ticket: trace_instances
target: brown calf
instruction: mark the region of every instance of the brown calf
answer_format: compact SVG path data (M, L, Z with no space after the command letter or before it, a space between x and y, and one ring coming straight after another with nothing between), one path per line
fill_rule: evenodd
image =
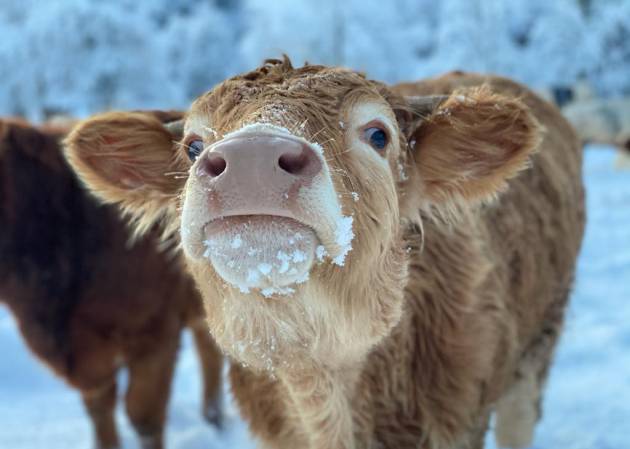
M126 394L126 407L130 419L143 441L143 448L163 448L162 436L170 385L181 331L187 326L191 327L201 357L204 380L204 412L209 420L217 423L220 418L220 382L221 358L203 322L201 302L192 282L181 270L176 258L158 250L159 237L155 231L132 244L129 230L112 206L102 206L81 187L63 157L58 140L65 133L63 129L37 129L23 122L0 120L0 300L6 303L17 321L21 332L30 349L58 375L79 390L94 426L96 446L103 449L120 446L113 415L116 398L116 372L121 366L129 369L129 387ZM166 120L170 114L159 114Z
M542 389L562 321L585 223L580 152L576 135L557 110L521 86L502 78L457 74L418 83L388 87L349 70L316 66L294 69L286 58L222 83L194 102L180 130L140 114L110 113L85 120L67 138L67 157L88 186L107 202L118 203L146 229L157 219L166 219L180 234L187 265L201 290L211 332L220 345L235 361L230 374L241 412L266 447L326 449L403 448L482 448L490 412L498 411L497 436L500 446L521 447L529 444L538 415ZM185 175L177 179L163 176L172 170Z

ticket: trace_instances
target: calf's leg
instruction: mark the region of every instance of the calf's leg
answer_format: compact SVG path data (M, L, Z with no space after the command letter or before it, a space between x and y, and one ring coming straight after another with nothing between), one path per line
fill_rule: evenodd
M223 409L221 389L221 381L223 361L222 355L209 333L208 329L203 320L200 320L191 326L192 331L201 366L203 386L203 393L202 414L207 422L221 428L223 421Z
M541 404L543 392L555 348L562 327L565 307L569 294L568 289L560 297L558 301L553 302L546 314L543 327L539 335L529 344L520 361L515 376L514 383L498 401L496 409L496 423L495 436L498 447L503 448L519 449L531 446L533 441L535 426L541 415Z
M87 412L93 424L95 445L96 449L116 449L120 447L119 439L116 427L114 413L116 401L116 382L114 376L101 388L81 391L82 399Z
M485 436L488 428L490 415L489 409L482 412L478 418L475 422L472 429L471 429L467 440L460 445L457 449L484 449L485 444Z
M126 410L132 424L140 438L142 449L164 449L163 432L166 415L166 410L170 394L170 388L173 375L178 343L177 337L170 340L157 341L151 352L143 354L139 357L131 360L128 365L129 371L129 386L126 395Z
M519 371L517 380L508 392L498 402L496 411L497 417L495 435L498 447L503 448L520 449L530 447L533 441L535 425L539 417L538 403L540 399L540 386L536 378L536 370L531 366L522 366Z

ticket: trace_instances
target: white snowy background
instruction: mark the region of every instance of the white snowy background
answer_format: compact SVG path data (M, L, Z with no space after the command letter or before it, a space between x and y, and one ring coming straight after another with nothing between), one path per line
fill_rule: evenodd
M113 108L185 108L191 99L227 76L255 67L265 58L289 54L297 65L304 61L347 66L366 71L369 76L389 82L421 78L456 68L505 74L537 88L586 80L598 95L609 97L630 95L630 1L614 0L313 0L157 0L142 2L134 0L99 1L95 0L0 0L0 115L22 115L36 122L58 112L78 116ZM535 449L630 449L630 172L613 170L613 149L591 146L585 152L585 179L588 195L588 224L567 324L551 375L544 404L544 419L537 429ZM0 449L89 449L92 431L77 395L32 358L22 342L10 314L0 306ZM180 353L167 431L168 449L248 449L256 447L232 405L227 429L219 433L202 421L199 411L200 387L196 360L187 334ZM118 414L125 449L139 447L121 409ZM495 448L490 437L486 448Z

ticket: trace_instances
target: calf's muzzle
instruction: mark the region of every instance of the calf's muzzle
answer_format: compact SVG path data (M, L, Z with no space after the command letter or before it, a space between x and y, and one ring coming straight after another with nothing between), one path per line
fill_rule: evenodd
M195 175L212 198L210 206L216 216L224 217L238 215L275 215L292 217L298 193L302 187L308 187L322 170L322 159L309 144L291 136L268 134L251 134L227 138L218 142L203 153L196 165Z

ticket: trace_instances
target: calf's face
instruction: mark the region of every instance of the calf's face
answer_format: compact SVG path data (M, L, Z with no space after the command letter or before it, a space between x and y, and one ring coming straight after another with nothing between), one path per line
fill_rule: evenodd
M109 113L88 120L77 127L67 140L67 157L90 188L105 201L120 203L142 229L161 219L169 231L178 230L186 261L204 297L211 331L223 349L239 360L259 369L288 368L306 360L336 367L357 360L390 331L400 318L407 273L406 229L424 216L456 211L491 197L523 166L537 143L537 125L520 101L499 96L483 88L457 93L445 99L399 98L381 84L347 70L313 66L293 69L288 62L272 61L257 70L226 81L194 102L183 123L166 126L142 114Z

